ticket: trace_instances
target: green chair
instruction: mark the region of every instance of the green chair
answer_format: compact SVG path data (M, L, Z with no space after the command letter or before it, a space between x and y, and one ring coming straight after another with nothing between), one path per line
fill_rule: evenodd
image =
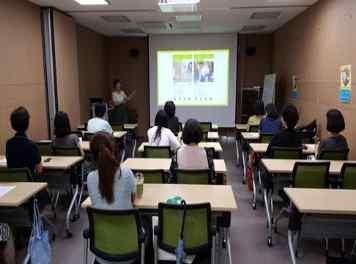
M145 257L145 233L141 223L138 210L101 210L92 208L88 208L87 210L89 222L89 228L82 233L86 242L84 256L85 263L88 263L88 257L89 249L96 257L106 261L115 262L140 260L140 263L143 264Z
M294 188L328 188L328 178L329 174L330 162L296 162L294 166L292 177L294 182L292 184Z
M31 172L30 171L28 168L0 168L0 182L26 182L33 181Z
M275 159L302 159L302 148L283 147L272 147L272 158Z
M143 155L145 158L171 158L172 154L169 146L144 146L144 150Z
M211 182L210 171L209 169L205 170L188 170L176 169L175 171L178 185L179 184L210 184Z
M259 132L260 126L258 125L250 125L249 128L249 132L256 132L254 133Z
M204 142L208 142L209 140L208 136L209 132L203 132L202 135L202 141Z
M140 172L144 175L144 183L153 184L166 183L165 174L163 170L151 170L149 171L144 171Z
M209 250L211 253L211 263L215 264L215 233L211 227L211 208L210 203L205 203L201 204L188 204L185 206L186 214L184 225L184 251L189 255L209 255ZM155 264L157 264L159 260L159 248L171 254L175 254L180 236L183 219L184 206L180 205L176 205L161 203L158 204L158 225L154 231L155 235L154 239L155 257Z
M116 123L112 123L111 126L114 132L115 131L124 131L124 124Z
M356 188L356 164L354 163L344 163L342 168L341 171L341 187L344 189L351 189L355 190Z
M49 156L53 155L53 152L52 145L51 141L44 141L40 142L36 142L36 144L40 152L41 156Z
M349 149L344 149L346 150L326 150L321 152L318 157L319 160L346 160L348 159Z
M78 147L72 148L54 147L53 148L53 154L56 156L82 156L80 149Z
M200 127L203 133L207 133L211 131L212 129L212 123L210 122L200 122Z
M260 133L260 143L269 143L272 139L274 135L270 133Z

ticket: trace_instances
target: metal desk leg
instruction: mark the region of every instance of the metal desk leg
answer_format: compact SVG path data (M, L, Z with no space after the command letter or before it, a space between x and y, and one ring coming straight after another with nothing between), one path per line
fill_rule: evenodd
M75 187L75 191L70 204L69 208L67 212L66 219L66 230L67 236L68 238L72 237L72 233L70 231L70 218L71 212L76 202L79 191L79 187L78 183Z
M267 244L270 248L272 245L272 224L273 226L272 219L271 210L270 206L272 201L271 196L272 196L271 191L269 191L266 189L264 189L264 200L266 212L267 222Z
M248 155L243 151L242 150L242 155L243 171L243 179L242 183L244 184L246 183L247 171L247 159L246 155Z
M291 259L293 264L296 264L295 246L294 243L294 236L293 231L289 230L288 231L288 243L290 255L291 255Z

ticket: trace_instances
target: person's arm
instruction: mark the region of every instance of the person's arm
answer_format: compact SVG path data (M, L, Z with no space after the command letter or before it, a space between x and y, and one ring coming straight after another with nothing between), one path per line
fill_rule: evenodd
M180 143L179 143L177 138L173 133L171 130L167 129L169 138L170 144L171 149L175 151L180 147Z

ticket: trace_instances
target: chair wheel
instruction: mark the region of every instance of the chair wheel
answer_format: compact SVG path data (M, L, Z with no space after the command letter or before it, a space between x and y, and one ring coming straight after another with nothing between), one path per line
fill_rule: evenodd
M67 228L66 230L66 234L67 238L72 238L73 236L72 232L70 232Z
M267 238L267 243L268 247L272 247L273 246L272 242L272 238L270 237Z

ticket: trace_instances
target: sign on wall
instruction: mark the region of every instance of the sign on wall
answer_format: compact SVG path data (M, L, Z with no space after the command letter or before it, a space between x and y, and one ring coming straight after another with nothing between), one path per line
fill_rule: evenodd
M341 103L349 103L351 102L352 92L352 65L344 65L340 67L340 91L339 98Z

